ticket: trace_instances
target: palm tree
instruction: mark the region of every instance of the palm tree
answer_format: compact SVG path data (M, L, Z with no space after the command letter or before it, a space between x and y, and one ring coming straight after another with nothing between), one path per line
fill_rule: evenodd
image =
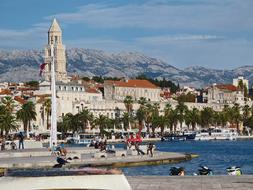
M201 111L200 116L200 122L202 126L203 127L207 127L207 129L210 125L211 124L213 123L213 118L214 110L210 107L206 107Z
M6 111L10 112L11 114L13 112L15 104L14 105L14 101L12 97L8 96L7 96L2 99L2 103L4 106Z
M17 114L17 119L22 121L23 122L24 130L26 133L27 135L31 129L31 121L36 120L36 116L37 114L35 110L35 104L33 102L29 101L28 102L22 105L21 109L17 111L16 116Z
M163 115L156 117L153 119L152 127L154 125L155 127L159 127L161 131L161 136L163 136L164 130L165 127L168 121L169 120L165 117L167 116L161 116ZM155 129L154 127L153 130L153 134L155 130Z
M169 115L172 110L172 107L170 103L167 103L165 106L164 111L164 115Z
M43 102L43 106L45 110L45 112L47 116L46 118L47 128L47 129L51 128L49 126L49 119L51 115L51 99L45 99L44 104Z
M124 102L126 109L129 114L132 112L133 103L133 99L132 96L126 96L124 100Z
M130 113L124 112L122 117L120 119L121 122L123 122L124 130L127 131L127 130L130 126L129 125L132 119L129 114Z
M240 113L240 106L238 104L234 104L234 105L231 110L231 119L232 123L236 124L236 126L238 134L240 133L239 125L240 121L241 123L242 117Z
M200 123L200 111L196 108L191 109L193 110L187 110L186 113L186 119L187 117L186 121L188 121L188 123L192 126L192 130L194 131L196 127L196 125Z
M152 109L153 109L152 105L149 103L148 102L145 106L145 122L147 127L147 131L148 135L150 132L150 128L152 121L152 117L153 113Z
M5 109L4 105L1 105L0 103L0 121L1 119L5 113ZM1 125L1 122L0 125L0 134L2 137L3 133L3 129Z
M95 126L98 126L99 127L100 135L103 137L106 133L105 129L108 127L110 127L111 123L112 124L108 117L107 117L103 115L99 115L99 117L97 118L95 118L94 122Z
M124 103L128 114L131 118L132 114L133 102L132 96L126 96L124 100ZM127 126L131 127L131 124L129 120L129 125Z
M139 101L138 99L138 104L140 104L140 107L144 107L146 105L147 101L145 97L140 97Z
M91 113L90 112L88 109L84 109L79 113L78 114L79 118L81 121L82 123L83 121L83 130L84 132L87 127L89 122L90 123L91 123L93 119L93 114Z
M249 118L251 114L250 112L251 110L249 106L250 105L246 105L242 108L243 112L243 116L242 117L243 121L243 125L246 126L248 125Z
M226 112L222 111L218 113L219 119L219 124L223 127L225 127L228 121L228 116Z
M1 133L5 132L5 135L8 135L10 131L15 130L19 129L18 128L16 124L15 116L10 112L6 110L4 112L0 113L0 121Z
M71 131L73 133L77 133L81 131L82 131L83 127L83 124L81 120L80 122L79 116L78 114L74 115L72 113L68 113L62 118L63 120L63 128L64 126L65 130L67 130Z
M177 110L171 110L169 114L167 115L165 115L167 119L169 127L170 127L170 132L174 132L176 129L177 123L178 125L178 120L177 116L178 116Z
M145 109L141 107L136 111L136 118L138 121L139 126L139 130L141 131L144 125L145 115Z
M188 108L184 103L185 102L179 101L177 106L176 107L176 108L178 115L178 119L180 124L180 128L182 131L182 124L184 120L184 116L186 111Z

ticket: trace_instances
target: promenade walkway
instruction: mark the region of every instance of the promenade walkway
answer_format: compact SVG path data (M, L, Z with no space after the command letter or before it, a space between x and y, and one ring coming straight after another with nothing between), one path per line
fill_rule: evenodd
M178 176L129 176L127 178L133 190L253 190L253 175L243 175L241 176L186 176L182 177Z
M65 166L67 167L76 166L81 166L85 167L87 166L120 167L133 166L150 165L171 163L175 163L192 159L191 155L177 153L167 152L160 152L156 151L153 158L147 155L136 155L116 156L112 153L113 154L107 154L105 158L96 158L92 157L97 153L100 154L100 151L97 149L84 147L80 148L68 147L66 152L68 152L67 157L72 157L76 156L80 159L75 159ZM43 149L30 149L18 150L0 151L0 168L23 168L46 167L51 167L57 164L55 155L51 155L51 152L45 148Z

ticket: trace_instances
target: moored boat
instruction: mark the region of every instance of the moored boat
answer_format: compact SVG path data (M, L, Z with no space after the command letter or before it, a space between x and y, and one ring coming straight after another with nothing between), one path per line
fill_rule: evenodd
M173 133L166 135L164 135L161 139L161 141L180 141L193 140L195 139L196 133L194 132L183 132L181 133Z
M205 129L200 131L200 132L196 134L195 140L236 140L238 135L234 130L227 129L213 128L208 128L210 129Z
M82 134L78 134L73 137L70 137L66 138L67 142L67 143L72 144L78 144L87 145L87 146L91 144L91 143L96 137L96 135L88 134L80 133Z

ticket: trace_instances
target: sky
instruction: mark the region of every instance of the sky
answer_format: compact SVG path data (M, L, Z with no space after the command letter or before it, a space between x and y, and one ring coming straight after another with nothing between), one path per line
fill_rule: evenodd
M231 69L245 65L253 65L253 0L135 0L102 0L98 1L94 0L0 0L0 49L8 50L17 49L37 49L42 50L47 42L47 32L51 24L53 17L57 19L63 31L63 42L68 49L73 47L82 48L98 49L113 53L118 53L124 51L140 52L146 55L160 59L178 68L185 68L191 66L202 66L217 69Z

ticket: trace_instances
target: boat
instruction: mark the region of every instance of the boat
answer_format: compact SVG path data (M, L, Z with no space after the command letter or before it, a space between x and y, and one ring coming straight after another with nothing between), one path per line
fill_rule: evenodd
M18 187L19 190L29 190L36 189L51 190L55 189L62 190L60 189L69 190L75 190L86 189L99 190L104 189L119 190L117 189L126 190L131 190L131 187L123 173L121 171L113 169L104 169L90 168L72 169L63 168L59 169L20 169L8 171L0 178L0 184L1 190L6 190L15 189Z
M197 133L195 139L196 140L236 140L238 135L234 130L228 129L212 128L208 128L210 129L204 129Z
M179 141L194 140L196 135L196 133L194 132L188 131L184 131L186 132L178 133L173 133L166 135L164 135L161 139L161 141Z
M92 142L97 137L96 135L88 134L81 133L79 134L78 134L72 137L67 137L66 140L68 144L74 144L85 145L89 146Z

